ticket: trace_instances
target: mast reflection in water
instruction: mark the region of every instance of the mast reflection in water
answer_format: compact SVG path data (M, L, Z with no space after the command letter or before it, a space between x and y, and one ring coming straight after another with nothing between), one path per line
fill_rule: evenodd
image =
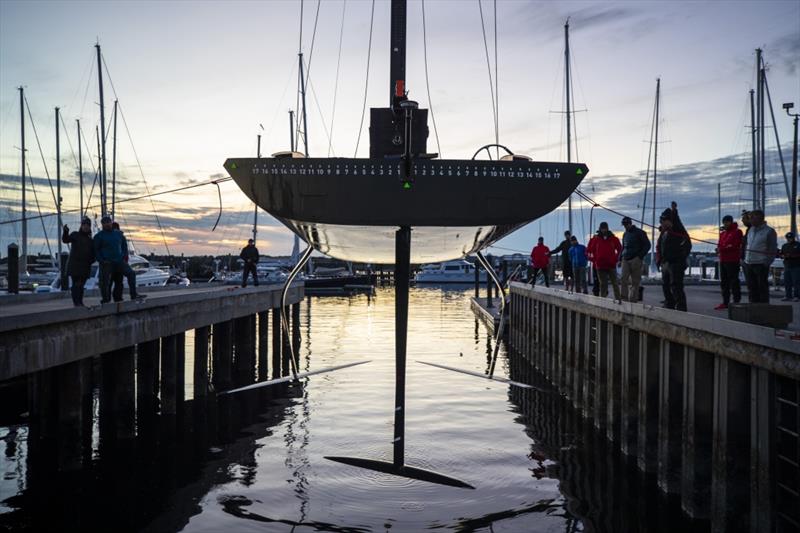
M410 291L409 363L407 381L406 458L420 467L448 473L477 487L472 492L325 461L324 456L346 452L391 461L394 381L394 305L392 289L379 289L375 297L310 298L302 303L301 371L368 359L373 363L311 378L305 387L285 385L223 397L184 401L177 416L139 420L137 440L128 446L104 442L95 430L92 468L75 475L55 472L55 453L43 443L28 447L26 423L1 428L0 530L165 531L325 531L340 532L449 530L462 531L686 531L679 509L659 499L653 482L639 478L556 393L522 389L414 363L423 360L485 373L492 351L492 340L485 327L474 319L469 307L470 289L416 288ZM496 374L549 389L520 358L502 353ZM187 338L187 369L191 369L191 339ZM187 379L187 398L193 387Z

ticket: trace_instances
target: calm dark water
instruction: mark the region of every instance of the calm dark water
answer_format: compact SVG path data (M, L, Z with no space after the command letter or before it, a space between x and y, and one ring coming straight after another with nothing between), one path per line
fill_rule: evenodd
M659 498L652 481L640 478L557 394L517 388L419 364L418 359L484 373L493 345L486 328L475 320L469 308L469 289L413 289L411 293L407 380L406 463L452 476L475 486L475 490L452 488L378 473L325 460L325 455L347 455L392 461L394 382L394 302L392 289L379 289L375 297L311 298L302 303L301 367L310 370L367 359L369 364L312 377L303 385L248 392L218 400L186 400L178 417L144 421L136 443L104 442L94 430L91 468L79 474L58 474L52 466L52 453L28 446L28 429L24 423L0 428L0 530L154 531L215 532L226 531L298 531L362 532L379 531L687 531L676 504ZM497 374L546 387L518 355L508 354L502 346ZM187 399L193 388L187 371Z

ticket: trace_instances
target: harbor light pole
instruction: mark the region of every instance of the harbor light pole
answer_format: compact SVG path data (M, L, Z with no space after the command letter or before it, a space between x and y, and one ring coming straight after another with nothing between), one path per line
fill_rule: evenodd
M798 198L797 193L798 171L798 120L800 113L791 113L791 109L794 107L794 103L784 103L783 106L789 116L793 118L794 133L793 142L793 157L791 181L791 200L790 204L791 230L793 234L797 235L797 222Z

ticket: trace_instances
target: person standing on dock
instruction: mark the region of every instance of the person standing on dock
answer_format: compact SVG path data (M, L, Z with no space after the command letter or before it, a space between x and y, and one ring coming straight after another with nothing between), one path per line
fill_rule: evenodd
M751 210L750 215L751 226L748 231L747 236L745 255L745 267L749 273L747 277L748 289L748 298L750 303L769 303L769 289L768 276L769 268L776 257L778 252L777 243L777 235L774 229L765 222L763 210Z
M574 282L574 292L588 294L586 273L588 261L586 253L586 247L579 243L576 236L571 236L571 246L569 249L570 260L573 272Z
M532 250L531 255L531 265L532 265L530 281L530 286L535 286L538 275L540 271L543 273L544 281L546 287L549 287L549 278L548 273L550 250L544 243L543 237L539 237L537 244Z
M625 216L621 222L625 230L622 241L621 264L621 299L635 303L639 301L640 287L644 258L652 246L645 232L633 224L630 217Z
M242 286L244 289L247 285L248 274L252 274L255 286L259 285L256 266L258 262L260 254L254 243L254 239L249 239L247 246L242 249L240 253L240 258L244 261L244 265L242 275Z
M608 293L608 284L611 283L613 290L615 301L621 301L620 292L617 277L616 268L619 261L622 246L619 240L609 229L607 222L601 222L596 235L590 241L587 249L588 253L588 258L592 261L600 283L600 297L607 297Z
M676 202L672 201L671 208L665 209L660 218L660 228L661 232L657 246L657 252L658 261L656 265L660 267L662 274L662 288L665 299L665 307L669 309L676 309L680 311L687 311L687 306L684 288L684 277L687 266L687 260L692 247L691 240L679 216Z
M739 303L741 299L741 286L739 275L742 249L743 234L731 215L727 215L722 219L723 227L720 233L717 248L720 266L720 284L723 302L715 307L715 310L723 310L728 308L732 294L734 303Z
M95 259L94 247L91 230L91 220L87 217L82 217L79 231L69 232L69 228L65 223L63 227L62 242L71 245L67 267L67 271L71 279L71 297L75 307L84 307L83 298L85 284L91 274L91 266Z
M573 279L573 269L570 261L569 250L571 246L571 232L567 229L564 233L564 240L560 243L558 247L550 251L548 255L550 257L561 252L562 274L566 290L571 292Z
M784 274L785 296L782 301L791 301L794 295L794 301L800 301L800 243L798 243L794 234L790 232L785 235L786 243L782 246L780 254L783 260L784 266Z
M115 231L119 231L122 236L123 262L122 269L123 269L122 274L127 281L131 300L135 300L145 298L147 295L139 295L137 289L136 274L129 263L129 249L127 240L118 223L114 221L111 226ZM123 291L122 282L120 279L119 284L120 284L119 293L121 295ZM114 285L116 290L116 281Z
M101 305L111 301L111 284L113 279L115 283L113 298L117 302L122 300L122 279L124 268L123 236L121 232L113 229L112 224L112 219L106 215L101 218L102 230L95 235L93 240L95 257L99 264L99 277L101 296Z

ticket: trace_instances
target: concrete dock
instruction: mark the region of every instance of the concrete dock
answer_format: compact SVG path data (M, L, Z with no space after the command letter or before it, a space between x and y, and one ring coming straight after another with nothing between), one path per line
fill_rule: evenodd
M663 493L679 498L684 512L692 518L710 521L711 531L787 531L800 529L800 441L797 422L800 418L800 342L769 328L700 314L661 309L648 304L615 303L610 299L515 283L511 284L510 357L531 363L614 447L636 465L642 473L654 476ZM715 300L715 294L689 300L709 314L708 306L700 306L701 298Z

